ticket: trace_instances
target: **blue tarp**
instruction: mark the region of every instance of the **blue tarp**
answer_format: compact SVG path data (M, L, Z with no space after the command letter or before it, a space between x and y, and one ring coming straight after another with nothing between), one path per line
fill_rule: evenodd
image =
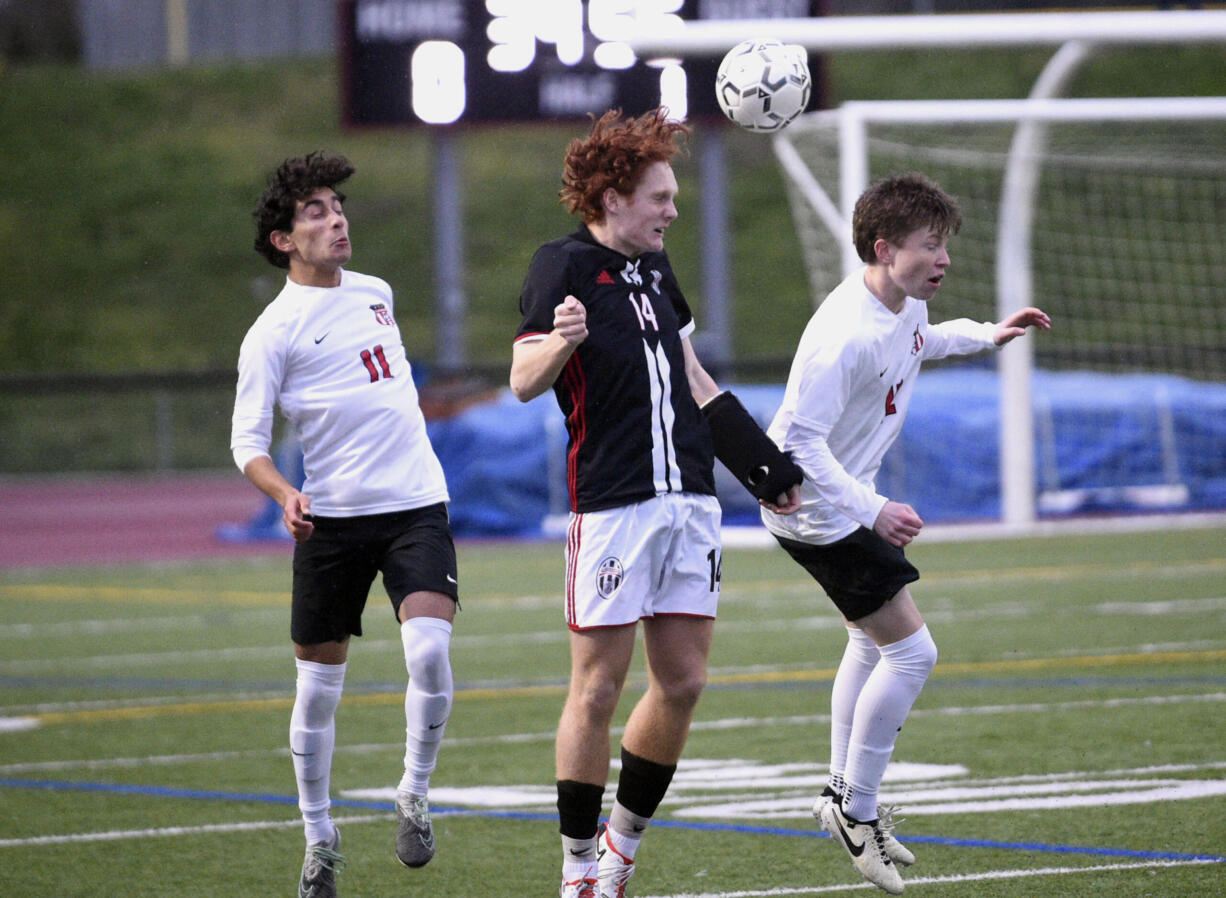
M1226 508L1226 386L1169 376L1036 372L1032 381L1036 439L1035 452L1039 510L1050 515L1106 511L1198 510ZM561 414L550 392L525 405L505 391L496 399L428 424L430 437L444 468L452 500L451 517L456 536L539 536L550 514L564 514L564 433ZM928 523L996 519L1000 517L999 388L996 371L972 365L928 370L920 378L901 437L887 455L877 482L879 493L912 505ZM717 486L727 523L757 523L756 503L717 463ZM768 424L782 398L782 385L733 387L758 422Z

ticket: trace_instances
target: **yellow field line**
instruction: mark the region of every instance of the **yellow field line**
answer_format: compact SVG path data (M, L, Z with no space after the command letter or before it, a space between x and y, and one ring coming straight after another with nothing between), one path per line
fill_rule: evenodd
M46 584L12 584L0 585L0 598L15 600L54 601L95 601L157 603L192 603L252 605L289 605L289 591L273 592L215 590L202 587L172 590L164 588L139 588L115 586L82 586L50 583Z
M1020 671L1025 670L1114 666L1171 663L1205 663L1226 660L1226 650L1114 654L1065 657L1052 657L938 664L933 675ZM153 705L106 709L94 709L26 715L44 724L76 723L140 719L163 716L289 709L293 703L292 697L224 700ZM835 670L825 669L754 672L711 676L708 681L713 684L744 684L831 680ZM526 686L486 687L456 690L456 701L500 700L563 694L567 690L563 684ZM387 705L404 703L404 692L354 694L343 699L347 705Z

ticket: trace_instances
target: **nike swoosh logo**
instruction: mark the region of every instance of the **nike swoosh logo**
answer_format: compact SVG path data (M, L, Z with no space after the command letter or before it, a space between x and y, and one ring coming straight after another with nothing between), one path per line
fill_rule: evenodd
M584 849L570 849L570 852L573 856L578 857L582 856L584 853Z
M865 846L864 843L858 846L854 845L838 818L834 816L835 827L850 854L854 857L859 857L863 854Z
M428 730L434 730L439 728L443 726L448 721L444 720L444 721L437 723L428 725Z
M883 369L879 374L879 378L884 376L887 372L888 370L888 366L887 369ZM318 340L315 342L319 342Z
M314 339L315 344L320 344L330 333L330 331Z
M445 576L447 580L454 585L458 585L456 579L449 574Z

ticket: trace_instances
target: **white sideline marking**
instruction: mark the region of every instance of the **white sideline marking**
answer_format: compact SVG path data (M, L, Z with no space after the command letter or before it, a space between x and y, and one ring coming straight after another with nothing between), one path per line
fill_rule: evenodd
M125 669L162 665L171 662L177 665L188 663L214 664L225 660L263 660L280 655L291 658L291 647L286 644L234 647L223 649L175 650L139 653L31 658L0 662L0 673L17 676L57 673L69 668L78 673L85 667L92 670ZM829 615L761 620L721 620L717 625L721 632L757 633L832 630L844 627L842 619ZM565 642L569 637L567 631L551 629L513 634L481 634L456 636L452 641L453 649L542 645ZM1075 647L1056 654L1097 655L1155 651L1204 650L1218 649L1224 643L1219 638L1165 643L1093 648ZM981 618L1010 619L1036 617L1048 613L1038 606L1030 611L987 609L945 610L938 608L924 612L925 619L934 623L950 623ZM401 649L400 640L363 638L362 651L376 653ZM1139 614L1152 615L1149 602ZM1032 656L1020 654L1013 660L1024 660Z
M288 755L288 748L279 748L118 758L61 760L0 764L0 776L64 770L125 768L146 765L167 765ZM1086 708L1214 702L1226 702L1226 692L1204 695L1175 695L1049 703L1030 703L1011 705L967 706L912 710L910 717L953 717L1019 713L1024 712L1038 713ZM691 732L754 728L768 729L783 726L808 726L830 722L828 713L760 718L725 718L707 721L694 721ZM554 741L556 731L457 738L446 737L443 745L449 748ZM403 752L403 743L367 743L363 744L337 744L336 753ZM1154 771L1211 769L1214 765L1207 765L1143 768ZM614 726L612 733L619 734L623 728Z
M250 822L179 827L168 827L138 830L118 830L87 833L75 833L0 840L0 848L77 843L83 843L191 835L252 831L287 828L299 828L303 826L301 818L290 820ZM354 824L387 821L390 812L376 815L361 815L334 818L337 824Z
M1216 863L1212 860L1189 859L1110 864L1085 867L1051 867L1023 870L1008 870L988 871L976 874L907 878L905 882L906 887L1027 878L1038 876L1057 876L1061 875L1161 868ZM857 883L811 887L778 887L773 889L693 893L674 893L667 895L643 896L643 898L776 898L780 896L806 896L853 890L877 890L875 885L862 881Z

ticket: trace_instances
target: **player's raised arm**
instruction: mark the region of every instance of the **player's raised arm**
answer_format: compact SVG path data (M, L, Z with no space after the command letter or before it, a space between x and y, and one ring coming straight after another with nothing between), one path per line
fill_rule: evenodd
M555 308L554 329L542 339L522 340L514 345L509 387L517 398L525 403L542 394L552 386L576 347L587 338L586 309L574 296L569 296Z
M994 337L994 341L997 346L1003 346L1017 337L1024 335L1028 327L1036 327L1043 330L1051 330L1051 324L1050 317L1040 309L1032 307L1026 307L1015 312L999 322Z

